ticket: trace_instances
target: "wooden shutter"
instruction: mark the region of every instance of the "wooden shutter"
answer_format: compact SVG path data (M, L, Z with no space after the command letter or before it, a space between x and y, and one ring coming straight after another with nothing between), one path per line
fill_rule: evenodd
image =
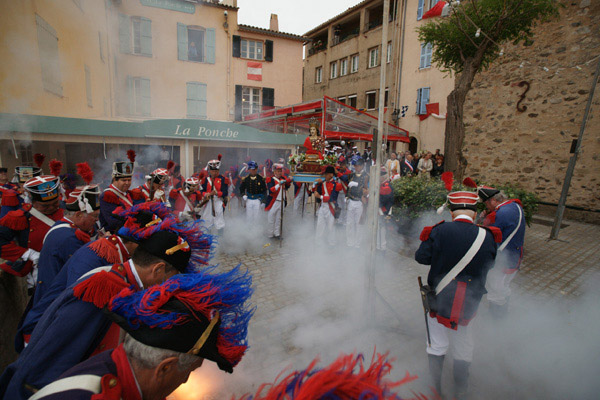
M204 118L208 117L207 116L207 85L202 83L198 83L197 86L198 86L197 90L198 94L198 105L199 117Z
M141 103L142 115L149 116L151 113L151 102L150 83L150 79L140 78L141 84Z
M233 42L232 56L237 58L241 57L241 37L236 35L233 35L232 44Z
M420 61L420 65L419 68L421 68L421 69L426 67L426 57L427 43L425 43L421 45Z
M421 20L423 15L424 7L424 1L426 0L418 0L418 7L417 20Z
M206 84L202 83L194 82L187 82L187 107L188 105L187 113L188 119L189 117L198 118L206 118L207 114L207 88Z
M188 43L187 26L181 23L177 23L177 39L178 55L178 59L186 61L188 60Z
M236 85L235 88L235 120L239 122L242 118L242 95L243 87L240 85Z
M140 44L141 50L141 54L143 55L152 56L152 43L151 24L151 20L143 17L141 17L140 27L141 33Z
M130 19L128 15L119 14L119 49L121 53L131 53L131 42Z
M91 75L89 67L86 65L84 65L85 80L86 88L86 92L87 104L89 107L93 107L92 101L91 82Z
M273 60L273 41L269 40L266 40L265 43L265 53L264 60L270 62L274 61Z
M215 47L216 36L215 29L213 28L207 28L206 31L206 52L207 50L206 58L206 62L209 63L214 64L215 62Z
M266 88L262 88L262 106L265 107L274 107L274 88L268 88L264 87Z

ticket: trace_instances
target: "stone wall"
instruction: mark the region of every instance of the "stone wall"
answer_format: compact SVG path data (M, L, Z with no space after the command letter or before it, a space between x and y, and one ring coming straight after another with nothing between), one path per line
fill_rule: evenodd
M487 70L477 75L465 105L466 134L464 150L468 162L467 175L486 182L500 184L511 181L536 192L543 202L558 203L569 159L572 140L578 137L594 74L600 58L600 0L563 1L559 20L540 25L534 31L533 44L504 45L504 54ZM571 183L567 205L600 210L600 85L597 85L582 145ZM568 210L566 216L600 223L600 212L573 213ZM520 105L522 112L517 110L517 104L527 87L517 85L525 80L530 86Z

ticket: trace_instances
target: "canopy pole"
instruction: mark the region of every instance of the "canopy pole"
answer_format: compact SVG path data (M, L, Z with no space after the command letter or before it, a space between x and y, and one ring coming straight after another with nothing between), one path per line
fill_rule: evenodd
M387 59L388 24L389 20L389 0L384 0L383 15L382 39L381 40L382 56L380 60L380 77L378 118L377 131L373 133L373 142L375 145L373 151L375 158L375 165L370 168L369 189L368 216L370 223L371 243L369 259L366 270L367 274L367 307L366 311L371 323L374 319L375 283L375 268L377 248L377 237L379 226L378 210L379 206L380 171L381 167L382 149L383 127L384 109L382 106L384 103L386 75L386 67L384 63Z

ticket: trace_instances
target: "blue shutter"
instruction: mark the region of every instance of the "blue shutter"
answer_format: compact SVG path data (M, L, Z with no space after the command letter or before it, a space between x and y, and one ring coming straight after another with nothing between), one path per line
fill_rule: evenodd
M206 58L206 62L209 63L214 64L215 62L215 41L216 37L215 30L214 28L207 28L206 31L207 36L206 43L207 54Z
M207 116L207 85L202 83L199 83L198 85L197 83L198 89L197 88L198 94L198 114L200 118L206 118Z
M423 107L422 110L422 114L426 114L427 112L426 106L429 102L430 92L430 88L424 88L424 90L422 98L423 101L422 102Z
M186 61L188 60L188 43L187 26L181 23L177 23L177 41L178 55L178 59Z
M428 43L426 47L426 54L425 67L429 67L431 66L432 52L432 43Z
M140 78L141 84L141 103L142 115L149 116L151 113L151 102L150 83L150 79Z
M141 36L140 40L141 54L151 56L152 54L152 43L151 24L151 20L143 17L141 17Z
M421 69L425 68L425 63L426 53L427 43L421 45L420 61L420 65L419 68Z
M424 1L426 0L418 0L418 5L417 20L421 20L423 15L424 7Z
M430 88L420 88L419 90L418 88L417 107L417 114L419 115L423 115L427 113L426 106L429 102L430 90Z
M134 85L132 76L127 76L126 80L127 82L127 88L128 110L128 114L132 116L135 112L135 101L134 94L135 96L133 85Z
M121 53L131 53L131 41L130 34L131 36L130 25L130 19L128 15L119 14L119 49Z

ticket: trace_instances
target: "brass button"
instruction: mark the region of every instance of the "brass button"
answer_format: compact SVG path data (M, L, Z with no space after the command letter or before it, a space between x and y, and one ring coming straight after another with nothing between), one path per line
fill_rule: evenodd
M109 387L114 388L117 384L117 379L115 378L111 378L109 381Z
M119 265L117 269L118 269L121 273L124 269L122 265Z

